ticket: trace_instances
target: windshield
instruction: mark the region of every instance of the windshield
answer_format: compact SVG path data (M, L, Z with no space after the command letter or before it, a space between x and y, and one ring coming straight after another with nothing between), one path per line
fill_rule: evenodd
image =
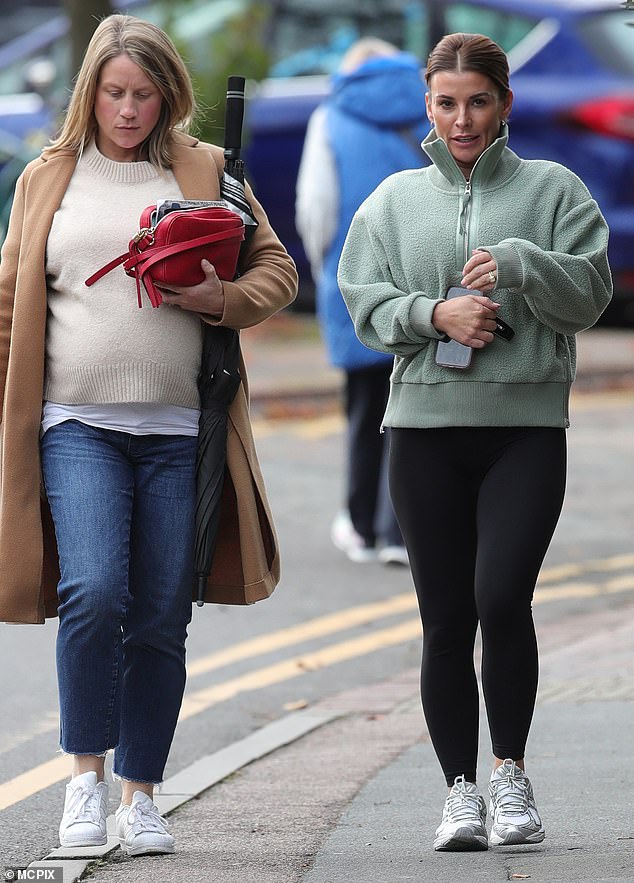
M422 4L407 0L351 0L294 0L276 3L271 30L271 53L273 61L269 76L278 77L334 73L347 49L362 36L377 36L419 56L421 47L427 44L427 24L425 10Z
M634 10L628 11L613 10L584 19L580 27L581 37L595 55L607 69L623 74L634 74Z

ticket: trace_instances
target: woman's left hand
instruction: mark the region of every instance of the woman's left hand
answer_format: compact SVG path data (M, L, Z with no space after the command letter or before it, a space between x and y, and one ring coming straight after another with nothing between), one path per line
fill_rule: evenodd
M493 291L497 284L497 264L489 252L477 249L473 251L472 257L468 260L463 269L461 285L466 288L486 292Z
M224 311L224 292L222 283L217 274L214 267L210 262L203 260L200 265L205 275L205 279L196 285L183 287L177 286L172 286L168 289L161 287L160 291L164 303L173 306L177 306L182 309L208 315L216 319L220 319Z

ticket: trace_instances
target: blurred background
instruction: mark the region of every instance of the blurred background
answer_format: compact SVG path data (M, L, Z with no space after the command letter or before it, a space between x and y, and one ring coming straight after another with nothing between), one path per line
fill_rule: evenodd
M249 79L244 153L248 177L300 271L301 291L294 309L312 311L315 301L309 268L294 224L295 183L308 116L328 92L330 79L346 49L362 35L378 35L425 60L432 45L445 33L461 31L483 32L498 42L510 56L515 101L511 121L511 147L524 158L544 158L561 162L580 175L598 201L611 227L610 256L616 295L603 320L606 324L634 325L634 0L323 0L129 0L124 4L102 0L0 0L0 241L4 235L16 177L55 129L86 45L100 17L117 10L152 20L168 31L190 66L202 112L195 133L207 140L222 144L226 77L233 73Z

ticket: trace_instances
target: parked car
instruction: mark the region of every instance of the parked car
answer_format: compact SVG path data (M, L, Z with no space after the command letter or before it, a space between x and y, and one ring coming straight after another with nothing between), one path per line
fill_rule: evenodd
M299 265L303 289L299 304L310 305L311 291L309 268L293 223L296 177L308 115L328 93L328 77L351 42L365 34L378 34L424 59L441 34L459 31L483 32L497 41L509 55L515 100L510 121L510 147L525 158L545 158L565 164L583 179L601 206L611 228L610 257L615 283L615 299L606 316L634 322L634 11L628 11L619 0L482 0L434 2L430 0L358 3L354 0L298 0L277 5L270 23L270 44L275 62L269 79L260 84L248 105L250 140L246 156L248 172L272 222Z
M565 164L582 177L601 206L611 228L610 259L615 281L615 299L606 316L634 324L634 39L634 13L620 0L366 0L275 0L266 4L253 0L201 0L180 5L174 0L178 15L172 17L180 44L187 45L195 78L205 39L219 36L236 15L264 7L269 14L265 42L270 55L269 77L251 86L247 110L245 155L247 174L277 231L298 264L302 286L298 306L312 308L313 289L308 265L294 223L295 184L308 116L328 93L330 78L346 49L362 35L378 35L424 59L441 34L458 31L483 32L497 41L509 55L515 99L510 122L510 146L525 158L547 158ZM68 22L61 12L27 34L0 46L0 93L30 90L42 59L53 60L57 76L47 95L52 106L68 83ZM125 8L164 25L166 4L157 0L129 0ZM0 131L6 120L0 104Z

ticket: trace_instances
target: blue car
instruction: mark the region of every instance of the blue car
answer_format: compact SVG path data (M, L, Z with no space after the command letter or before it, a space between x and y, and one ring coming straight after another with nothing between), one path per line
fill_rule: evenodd
M295 184L307 119L328 92L328 74L335 71L340 57L354 40L365 34L377 34L424 59L441 34L459 31L482 32L496 40L509 55L515 99L510 124L510 147L524 158L547 158L568 166L583 179L600 205L611 227L610 258L614 276L615 298L606 317L634 324L634 7L634 0L479 0L358 3L354 0L282 3L270 23L272 54L280 59L249 102L247 121L250 139L246 155L248 174L273 224L298 264L302 285L299 306L311 307L313 294L309 268L294 223Z

